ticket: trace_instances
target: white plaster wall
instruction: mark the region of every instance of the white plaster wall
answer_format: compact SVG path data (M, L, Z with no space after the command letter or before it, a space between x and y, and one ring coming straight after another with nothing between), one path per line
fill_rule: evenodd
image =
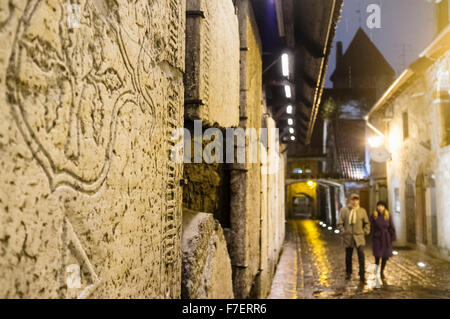
M450 146L441 148L442 128L440 110L440 104L434 100L434 96L439 70L448 70L450 59L450 49L427 72L425 76L416 78L413 83L404 89L396 99L392 101L394 116L390 122L389 145L392 156L391 160L387 164L390 210L394 213L395 195L395 188L399 187L401 198L401 214L393 214L394 221L397 231L398 239L397 244L406 244L406 213L405 182L409 176L414 184L421 168L427 178L435 177L437 220L438 246L442 258L450 259L450 204L448 198L450 198ZM403 141L402 118L402 113L407 111L409 116L409 138ZM426 206L428 246L431 244L431 204L427 201ZM430 191L427 187L426 200L430 200ZM425 142L430 142L430 147L423 146Z

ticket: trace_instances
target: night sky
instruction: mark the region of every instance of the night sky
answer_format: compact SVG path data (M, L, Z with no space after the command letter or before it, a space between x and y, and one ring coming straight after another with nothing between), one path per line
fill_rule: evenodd
M327 79L325 87L333 87L328 77L334 72L336 59L335 54L336 41L343 41L344 53L359 27L362 26L364 30L369 36L397 73L397 77L412 62L417 59L419 54L431 43L436 34L436 25L435 20L434 5L425 0L344 0L344 4L341 18L337 29L329 62L328 68ZM381 29L368 29L366 21L370 14L366 12L366 8L371 4L379 4L381 8Z

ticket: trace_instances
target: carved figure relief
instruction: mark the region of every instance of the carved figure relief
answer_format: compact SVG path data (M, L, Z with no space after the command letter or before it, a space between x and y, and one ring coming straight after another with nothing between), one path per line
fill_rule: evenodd
M120 10L116 1L71 1L80 7L79 27L71 29L66 20L70 14L68 4L63 1L44 1L29 0L18 28L10 60L7 77L8 98L16 121L27 143L47 175L53 190L62 185L68 185L78 190L89 193L94 192L102 185L108 173L115 138L117 118L123 105L130 104L140 108L145 116L153 119L155 110L153 98L156 80L149 69L164 58L164 38L157 29L148 30L153 26L145 23L155 9L149 6L152 1L130 6L134 24L126 25L127 19L123 19L124 10ZM150 43L149 31L153 33L154 42ZM42 25L46 26L49 32L42 32Z
M130 116L121 112L125 106L142 113L150 135L141 137L151 141L155 131L160 138L153 160L163 165L158 173L155 194L161 194L161 245L160 266L161 296L178 297L180 258L179 254L181 203L181 190L179 183L182 165L170 162L170 151L174 143L171 139L172 130L182 125L184 53L184 1L172 0L131 0L127 1L109 0L27 0L24 10L13 14L20 14L6 74L6 95L15 123L33 155L47 176L51 191L67 186L85 194L95 194L104 185L116 154L115 143L120 117ZM61 290L62 297L87 297L101 282L70 222L71 214L66 214L63 225L62 253L61 288L69 282L77 289L65 288ZM1 5L0 29L11 20L11 6ZM80 281L75 275L81 271Z

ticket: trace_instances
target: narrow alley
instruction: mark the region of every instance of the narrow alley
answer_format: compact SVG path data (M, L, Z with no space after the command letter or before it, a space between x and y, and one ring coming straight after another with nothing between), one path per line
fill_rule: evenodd
M367 283L362 285L357 276L353 276L351 280L345 280L345 256L341 236L326 227L321 227L318 221L308 220L288 220L286 231L286 239L273 282L269 298L276 299L300 299L323 298L345 299L358 298L410 298L414 299L443 298L450 298L450 279L448 275L450 271L450 264L445 261L435 258L417 250L405 248L396 248L397 255L388 260L385 281L377 289L375 276L367 273ZM370 269L374 261L369 244L365 250L366 269ZM356 274L357 265L356 252L353 259L353 269ZM425 267L420 267L417 263L423 263Z
M322 298L450 298L450 0L0 0L0 299L239 299L246 300ZM375 253L384 283L375 276L369 229L373 227ZM353 278L349 277L349 248L353 249ZM356 270L365 250L366 273Z

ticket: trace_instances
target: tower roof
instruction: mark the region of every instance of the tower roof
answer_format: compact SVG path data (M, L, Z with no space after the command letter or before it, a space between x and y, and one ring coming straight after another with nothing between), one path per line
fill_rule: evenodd
M395 72L394 70L376 46L370 39L363 29L359 28L345 53L340 61L337 61L337 66L330 78L333 82L340 78L347 76L350 68L353 76L374 76L385 75L391 77L395 77Z

